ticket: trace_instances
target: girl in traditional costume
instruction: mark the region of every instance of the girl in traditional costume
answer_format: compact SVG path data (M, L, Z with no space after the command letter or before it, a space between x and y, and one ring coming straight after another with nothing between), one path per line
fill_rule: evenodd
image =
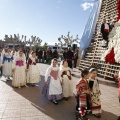
M61 79L63 90L63 98L64 96L65 100L69 100L67 99L71 96L73 96L73 82L71 74L71 70L68 66L68 64L66 60L64 60L63 62L62 60L60 67Z
M91 95L90 93L91 99L91 106L92 114L93 114L98 118L102 117L101 116L101 103L100 96L101 94L98 81L96 78L97 76L97 70L95 68L91 68L89 72L90 72L90 77L88 81L89 81L89 86L91 90Z
M34 52L32 52L32 54L29 58L27 64L27 71L28 69L27 78L27 83L31 83L33 87L34 86L35 86L36 83L40 83L38 82L42 79L40 79L40 74L38 66L36 65L38 61L36 57L36 53Z
M6 50L6 54L5 52L2 60L2 73L3 71L2 75L8 78L5 79L10 80L10 78L12 75L12 67L13 55L11 53L9 48L7 49Z
M17 52L15 52L14 57L14 58L18 56L19 56L19 52L24 50L21 49L23 48L19 48ZM25 54L23 52L23 56L26 61L26 59Z
M19 51L19 55L14 58L13 65L12 64L13 78L12 84L15 88L16 87L20 88L22 86L26 86L26 62L24 58L23 53L22 51Z
M30 50L26 52L26 61L28 62L29 57L33 56L32 55L32 51L33 52L31 48Z
M58 72L60 72L57 63L58 65L57 61L58 60L54 58L52 61L51 66L46 70L45 79L45 85L43 89L42 94L46 95L47 93L48 96L48 98L50 101L51 99L54 104L58 104L57 100L63 99L62 98L62 88L60 80L60 75L59 77L60 73ZM49 88L46 88L46 84L47 86ZM46 91L47 89L47 92Z
M87 95L91 94L90 93L89 86L87 79L89 78L89 71L87 70L83 70L81 73L81 77L82 77L79 81L76 86L77 96L78 100L77 98L77 103L76 110L81 112L78 113L80 114L80 118L83 120L89 120L85 115L85 110L86 110L88 106L87 102L88 104L87 99Z

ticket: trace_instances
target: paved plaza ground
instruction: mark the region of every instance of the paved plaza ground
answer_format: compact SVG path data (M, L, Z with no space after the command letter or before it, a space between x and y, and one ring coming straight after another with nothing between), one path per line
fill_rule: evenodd
M29 86L29 88L24 87L20 89L14 88L11 85L11 81L5 82L7 81L1 80L0 81L0 120L75 120L75 108L76 102L74 97L73 97L67 101L63 101L65 100L60 101L58 105L55 105L49 101L43 96L41 94L41 90L44 84L44 80L45 70L49 67L48 65L40 64L39 65L39 66L42 78L41 82L35 87ZM99 120L117 120L118 116L120 116L120 105L118 101L118 92L117 85L107 86L109 85L104 84L100 84L100 88L102 93L101 97L102 107L102 118L100 119ZM75 91L75 85L76 83L79 79L75 77L73 77L74 81L74 93ZM98 120L93 116L92 115L88 116L90 119L91 120Z

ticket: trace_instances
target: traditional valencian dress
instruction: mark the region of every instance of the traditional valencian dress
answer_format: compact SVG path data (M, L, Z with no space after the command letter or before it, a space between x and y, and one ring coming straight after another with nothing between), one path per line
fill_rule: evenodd
M2 66L2 70L3 74L2 72L3 76L7 77L11 77L12 75L12 67L13 55L12 56L10 52L10 54L6 53L5 53L2 60L3 68Z
M14 58L18 56L19 56L19 51L17 51L16 53L15 51ZM23 58L26 60L25 54L23 52Z
M101 106L100 95L101 93L100 92L98 80L90 79L89 80L89 86L91 90L91 106L92 114L97 114L101 113Z
M25 72L26 68L26 61L25 60L23 55L23 57L17 56L16 56L13 62L12 68L16 70L15 71L13 74L13 78L12 85L15 87L20 87L26 85L26 70Z
M62 87L60 81L59 72L59 68L58 67L54 67L50 66L46 71L45 78L45 82L48 81L49 81L48 85L48 89L46 90L48 90L46 94L44 91L43 89L43 91L44 93L42 94L46 95L47 94L48 95L48 99L51 100L58 100L62 99Z
M84 91L89 90L89 85L87 80L81 78L76 86L77 93L79 97L79 104L81 116L84 116L85 114L85 110L88 106L88 105L87 102L88 104L87 99L87 95L88 94L84 93Z
M32 57L33 56L30 56L27 63L27 67L28 71L27 76L27 83L32 83L32 84L36 83L40 83L38 82L42 79L40 79L40 74L38 66L36 65L38 61L37 59Z
M61 75L61 79L63 90L63 96L66 98L70 96L73 96L73 82L71 74L71 71L69 67L66 68L62 66L62 68L60 70Z

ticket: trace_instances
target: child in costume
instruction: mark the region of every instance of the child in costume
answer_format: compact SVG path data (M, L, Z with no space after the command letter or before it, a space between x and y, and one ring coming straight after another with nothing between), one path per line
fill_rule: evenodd
M63 90L63 98L64 96L65 100L69 100L67 99L71 96L73 96L73 82L71 72L71 70L68 66L68 64L66 60L64 60L63 62L62 60L60 67L61 79Z
M90 77L88 81L89 81L89 86L91 90L91 95L90 93L91 99L91 106L92 114L94 114L97 118L101 118L101 103L100 96L101 94L98 81L96 78L97 76L97 70L95 68L91 68L89 71L90 73Z
M3 71L2 75L7 78L6 79L6 80L10 80L12 78L10 78L12 75L12 69L13 55L11 53L9 48L6 49L6 54L5 52L2 60L2 73Z
M90 120L86 117L85 112L88 106L87 103L87 94L90 94L89 85L87 80L89 77L89 71L87 70L82 70L81 75L82 78L80 79L76 86L77 95L78 101L78 105L77 103L76 110L81 112L79 113L80 115L80 119L83 120Z
M52 61L51 66L46 70L45 79L45 85L43 89L42 94L46 95L47 94L49 100L53 100L51 101L55 104L59 104L58 103L57 101L61 99L62 99L62 86L61 86L59 68L57 64L58 64L57 59L54 58ZM45 92L46 86L45 88L46 84L48 86L47 91L48 92Z
M24 58L23 53L22 51L19 51L19 55L14 58L12 67L13 75L13 79L12 84L15 88L16 87L20 88L22 86L26 86L26 62Z
M27 83L31 83L33 87L34 86L35 86L36 83L39 83L40 79L41 81L40 74L40 73L37 65L35 65L39 62L38 61L36 57L36 53L34 52L33 51L31 56L30 54L28 61L27 62L27 71L28 69L27 76Z

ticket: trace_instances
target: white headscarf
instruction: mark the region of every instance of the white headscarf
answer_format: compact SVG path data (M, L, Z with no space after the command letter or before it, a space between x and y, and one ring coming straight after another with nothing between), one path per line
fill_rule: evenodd
M50 67L51 65L53 68L53 63L54 59L52 59ZM55 66L58 67L58 64ZM58 62L58 61L57 60L57 62Z
M71 69L68 67L64 67L63 65L63 61L61 61L60 66L60 71L63 71L61 70L66 71Z
M53 63L54 59L52 59L51 64L49 68L53 69L54 70L58 70L59 68L57 63L56 67L53 67Z

